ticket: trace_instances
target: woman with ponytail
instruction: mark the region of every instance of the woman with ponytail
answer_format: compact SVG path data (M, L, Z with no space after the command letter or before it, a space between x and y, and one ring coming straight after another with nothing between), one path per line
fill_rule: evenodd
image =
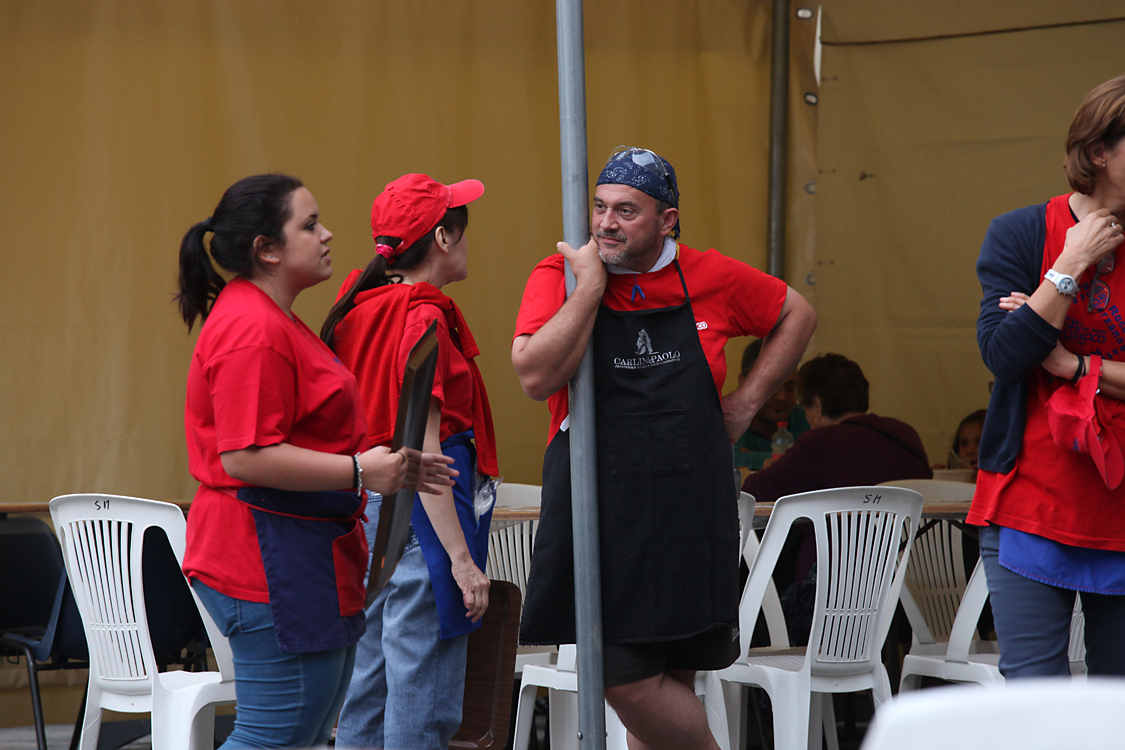
M485 191L480 181L468 180L446 186L422 174L408 174L388 184L374 202L371 216L376 255L363 271L351 272L322 328L322 337L357 378L367 413L370 444L385 445L392 438L407 354L431 323L437 322L438 357L424 450L443 452L460 472L454 487L416 494L408 548L390 581L366 611L367 631L358 646L355 671L339 720L336 743L339 748L389 747L404 750L446 748L461 722L468 633L477 628L488 604L489 581L484 575L491 510L487 490L481 492L475 479L498 476L493 429L486 391L474 358L479 352L458 306L440 290L444 285L467 278L467 206Z
M178 304L189 331L198 317L203 323L188 372L185 422L190 472L200 483L189 514L184 573L233 648L238 716L224 749L303 747L327 742L353 668L356 642L362 634L367 544L359 520L366 506L365 486L381 493L394 492L408 481L433 492L453 481L447 458L368 446L366 421L355 378L291 309L299 292L331 277L330 232L320 223L317 202L298 179L271 173L245 178L228 188L210 218L191 227L181 243ZM211 263L234 276L228 284Z

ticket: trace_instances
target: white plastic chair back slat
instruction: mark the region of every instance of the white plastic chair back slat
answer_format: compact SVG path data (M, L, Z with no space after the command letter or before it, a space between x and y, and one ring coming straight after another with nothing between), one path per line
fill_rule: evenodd
M535 534L538 528L538 520L528 520L496 530L490 533L489 550L485 572L488 578L512 582L520 588L521 599L526 597L526 586Z
M959 608L964 590L967 583L962 552L962 532L945 520L936 522L916 537L906 576L906 587L921 613L929 638L918 637L919 642L947 641Z
M126 595L125 587L131 580L131 525L112 521L80 521L69 523L62 538L69 553L77 563L78 581L72 580L72 588L76 594L81 590L83 601L78 603L85 619L91 648L96 649L100 658L94 660L98 678L105 680L134 680L147 681L148 673L139 631L138 613L132 598ZM140 687L140 692L148 692L146 683ZM142 601L140 617L144 617Z
M818 580L822 570L826 573L824 585L817 588L820 616L815 616L809 642L815 644L813 672L817 672L817 665L869 662L881 647L883 634L880 630L886 618L879 615L898 571L900 558L896 550L903 529L901 513L876 510L826 512L816 527L818 538Z
M924 532L917 535L907 568L905 589L900 596L912 629L915 642L921 644L932 644L948 641L968 581L962 553L962 532L950 522L943 520L926 524ZM920 492L927 504L954 503L968 503L972 500L976 485L963 481L911 479L885 482L882 486L902 487Z
M79 746L82 750L97 748L102 709L152 713L153 750L199 750L213 746L214 704L234 702L234 673L229 644L194 593L190 591L208 634L220 672L159 672L148 628L143 589L142 552L147 527L162 528L177 560L182 563L186 537L186 524L181 510L175 505L136 498L89 494L56 497L50 504L51 515L63 549L66 568L90 649L90 678Z

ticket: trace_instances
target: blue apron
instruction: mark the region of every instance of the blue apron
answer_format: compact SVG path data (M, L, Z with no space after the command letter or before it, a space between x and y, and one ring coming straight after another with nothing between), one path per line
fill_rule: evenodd
M441 543L416 493L412 515L412 525L420 544L430 577L438 611L442 639L459 636L477 629L483 624L482 620L474 623L468 618L461 591L453 577L450 558ZM443 454L454 459L454 466L460 473L452 490L459 521L472 559L481 570L485 568L492 509L488 509L477 522L474 516L472 482L476 469L475 448L472 442L473 432L469 430L452 436L440 444Z
M364 531L357 521L367 504L353 492L298 492L256 487L238 489L237 498L251 506L264 567L275 633L281 650L287 653L302 653L347 647L358 641L365 631L363 587L360 583L365 566L367 545L362 542Z

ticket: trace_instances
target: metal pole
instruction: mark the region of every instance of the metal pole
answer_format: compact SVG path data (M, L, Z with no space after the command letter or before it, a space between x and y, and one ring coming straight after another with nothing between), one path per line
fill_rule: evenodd
M597 480L592 352L589 346L569 387L569 432L570 442L579 722L578 746L583 750L605 750L604 685ZM583 11L582 0L556 0L564 241L575 248L585 245L589 238L588 177L584 62ZM567 296L573 292L575 280L568 263L565 271Z
M773 0L771 43L771 77L770 100L768 233L768 272L778 278L784 278L785 268L786 194L789 57L789 0Z

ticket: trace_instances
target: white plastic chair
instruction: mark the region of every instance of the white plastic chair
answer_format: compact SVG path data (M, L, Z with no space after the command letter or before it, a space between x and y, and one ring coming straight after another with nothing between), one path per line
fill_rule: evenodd
M138 498L96 494L78 494L57 497L50 502L51 516L62 545L67 572L84 625L91 655L88 694L79 747L83 750L96 750L103 709L129 713L152 712L152 746L154 750L211 750L214 740L214 705L235 701L234 668L228 643L192 590L218 665L220 672L158 671L148 627L143 591L142 550L147 528L162 528L178 561L182 562L186 539L186 521L177 505Z
M718 675L723 681L760 686L766 690L773 706L775 747L779 750L819 748L825 700L814 700L814 693L852 692L871 688L877 707L891 698L889 678L879 656L886 637L922 509L922 497L914 491L891 487L852 487L804 493L780 498L775 504L740 604L741 658ZM769 579L791 525L803 517L813 521L817 550L817 585L809 645L795 653L757 655L748 643Z
M529 745L534 700L539 687L548 687L550 712L549 717L551 747L577 748L578 717L577 706L578 677L576 669L576 647L571 643L559 647L558 663L554 665L525 665L522 678L512 747L516 750L525 750ZM736 692L725 691L716 672L701 672L696 674L695 693L703 704L711 731L721 750L729 750L732 746L728 725L728 712L733 707L736 711L741 698ZM766 603L766 620L772 642L788 643L778 595L771 580ZM749 544L756 546L756 539L751 528L754 508L754 498L743 492L737 505L740 524L740 556ZM606 716L607 750L627 750L627 731L608 702L605 706Z
M923 676L951 682L970 682L988 686L1004 684L998 665L1000 656L997 642L976 640L974 636L978 619L988 595L987 583L983 565L979 560L963 594L958 612L946 644L936 643L916 645L904 659L900 690L906 692L920 688ZM1081 609L1081 599L1077 596L1071 624L1069 655L1071 674L1085 678L1084 616Z
M862 746L862 750L950 750L1058 750L1062 748L1120 748L1125 731L1125 681L1107 678L1092 678L1084 682L1053 679L1025 679L995 687L957 686L902 695L876 715Z
M967 578L962 551L962 531L957 525L945 520L923 522L915 538L900 599L912 629L914 639L909 654L943 657L967 584ZM881 486L901 487L919 492L927 504L971 503L975 484L935 480L914 479L884 482ZM973 641L969 648L973 654L995 652L995 642ZM918 680L911 677L904 670L901 689L909 690L918 687Z
M911 622L917 642L903 660L900 691L906 692L921 688L922 677L930 677L952 682L971 682L986 685L1004 683L998 668L999 654L996 642L978 640L974 637L978 621L988 594L983 565L979 560L962 594L953 624L946 634L945 643L939 642L923 624L916 626L913 616ZM908 593L904 592L903 603L907 604ZM910 608L904 606L909 616Z

